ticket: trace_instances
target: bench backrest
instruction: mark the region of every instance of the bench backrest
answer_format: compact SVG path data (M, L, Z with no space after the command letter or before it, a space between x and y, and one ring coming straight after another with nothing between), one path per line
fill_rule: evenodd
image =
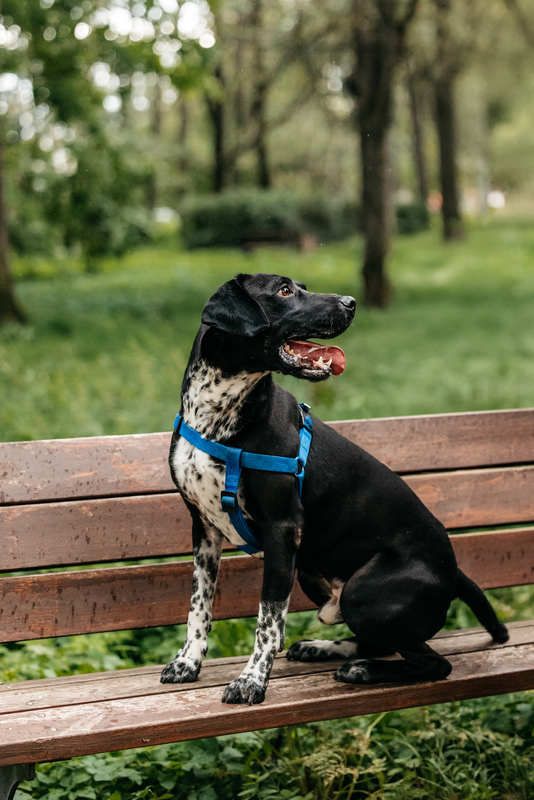
M0 444L0 642L180 623L187 619L192 575L190 517L172 484L167 463L169 433ZM534 582L534 409L335 422L330 425L399 472L452 533L456 553L463 570L486 589ZM257 611L263 563L248 556L224 557L214 605L214 619L254 615ZM313 607L297 587L292 596L291 611Z

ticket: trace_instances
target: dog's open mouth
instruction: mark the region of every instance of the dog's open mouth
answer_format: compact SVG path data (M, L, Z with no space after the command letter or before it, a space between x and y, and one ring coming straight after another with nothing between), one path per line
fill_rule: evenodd
M309 371L326 375L330 374L335 375L339 375L344 371L346 362L345 355L342 349L336 346L325 346L304 340L289 340L283 347L283 357L291 362L293 366Z

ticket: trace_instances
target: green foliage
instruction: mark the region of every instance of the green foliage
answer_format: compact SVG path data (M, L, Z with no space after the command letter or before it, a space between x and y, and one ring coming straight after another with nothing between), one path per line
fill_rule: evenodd
M283 798L305 800L361 800L489 800L493 798L528 800L534 790L534 696L518 694L343 720L284 729L220 737L199 742L185 742L136 751L97 755L60 763L39 765L35 782L22 784L17 795L20 800L97 798L103 800L139 800L143 798L185 800L263 800Z
M308 233L322 242L341 240L358 230L358 212L354 204L337 199L321 196L301 198L288 192L276 192L247 189L227 191L223 193L189 198L184 204L182 210L182 234L184 243L188 248L245 246L265 242L298 244Z
M426 203L420 201L405 204L401 204L396 207L396 216L397 232L400 234L415 234L429 229L431 220L429 211Z
M354 266L360 256L361 240L354 239L301 252L283 248L259 248L248 254L234 249L182 252L172 248L150 248L126 255L121 263L103 258L99 276L80 276L80 264L72 260L18 259L14 264L16 274L30 276L34 269L40 276L60 272L53 280L26 280L20 283L19 296L33 323L24 329L8 326L0 331L0 436L8 440L169 430L174 418L182 374L206 299L223 282L239 272L273 271L295 277L314 291L334 291L361 297ZM473 229L466 241L444 249L440 242L438 226L414 237L397 237L390 260L397 298L387 314L358 307L354 325L340 340L348 361L344 375L316 385L284 377L276 378L324 419L337 419L531 406L534 377L534 335L531 318L534 295L534 232L529 224L496 221Z

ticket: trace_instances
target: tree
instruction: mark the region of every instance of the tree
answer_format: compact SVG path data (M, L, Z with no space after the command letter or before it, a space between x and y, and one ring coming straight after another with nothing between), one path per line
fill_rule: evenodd
M417 194L419 200L423 203L427 202L429 193L424 142L424 133L421 115L421 108L418 83L411 67L409 59L406 62L406 86L409 100L410 114L412 126L414 164L416 176Z
M436 8L436 32L437 54L434 83L435 114L439 146L439 169L442 199L441 211L443 223L443 236L446 241L461 238L463 234L457 168L457 146L455 100L454 96L456 79L466 60L454 45L451 33L451 19L452 9L451 0L435 0Z
M296 2L290 5L284 2L266 3L262 0L233 0L221 7L215 17L215 32L217 43L213 60L213 80L206 83L206 98L212 131L213 187L218 191L240 181L240 171L247 160L245 169L250 170L250 153L254 162L253 171L255 184L264 189L272 188L272 159L268 144L269 137L292 119L300 110L317 97L317 78L329 54L326 41L332 29L339 26L339 14L334 21L328 13L317 14L317 7L308 8L307 2ZM286 99L282 106L279 101L282 93ZM323 57L317 72L319 52ZM278 102L271 101L276 93Z
M150 186L150 147L145 154L137 147L136 159L127 160L132 148L128 138L130 131L116 112L129 100L133 76L140 73L162 74L177 86L197 86L206 73L207 53L213 42L204 8L188 23L176 1L168 0L163 4L149 0L144 4L128 0L113 5L106 0L0 0L0 32L4 44L2 68L30 95L22 114L18 97L8 98L7 109L13 153L22 156L32 148L34 161L59 164L39 180L49 186L34 205L50 227L59 232L66 245L80 244L91 269L102 252L120 253L125 241L131 242L132 232L141 230L138 210L147 199L155 202L154 180ZM0 218L2 250L0 269L0 319L11 319L15 313L13 284L9 271L7 240L8 199L3 172L0 176ZM32 181L21 181L20 174L11 181L20 195L32 195ZM69 133L69 141L58 143L55 129ZM98 164L113 164L116 176L98 169ZM133 191L140 183L153 189L152 194ZM13 208L10 215L11 222L19 209ZM52 144L41 148L43 138ZM21 118L31 120L23 126ZM5 107L6 95L0 97Z
M391 286L386 271L385 261L389 248L391 231L388 140L392 123L393 89L396 70L403 56L407 28L415 13L418 0L352 0L350 15L354 69L346 85L357 101L357 124L360 140L362 178L361 201L362 227L365 240L363 269L365 305L385 307L390 300Z
M9 261L9 242L7 218L7 209L5 200L4 183L3 126L0 125L0 324L11 322L17 322L22 323L26 321L25 315L17 302L15 297Z

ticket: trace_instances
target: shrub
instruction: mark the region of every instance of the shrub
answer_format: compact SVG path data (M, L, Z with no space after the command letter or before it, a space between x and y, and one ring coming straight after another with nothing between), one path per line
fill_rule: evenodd
M287 192L270 192L248 189L244 190L230 190L220 194L191 197L185 202L182 211L182 234L185 247L190 248L220 246L224 247L252 245L257 242L268 242L297 245L307 235L313 235L320 241L332 241L344 238L357 231L358 215L355 205L336 198L320 197L302 198Z
M398 205L396 208L396 216L397 232L400 234L414 234L426 230L430 227L430 213L425 203L420 200L415 202Z

